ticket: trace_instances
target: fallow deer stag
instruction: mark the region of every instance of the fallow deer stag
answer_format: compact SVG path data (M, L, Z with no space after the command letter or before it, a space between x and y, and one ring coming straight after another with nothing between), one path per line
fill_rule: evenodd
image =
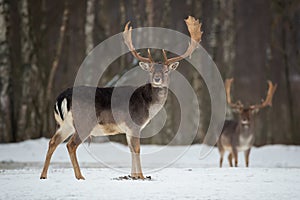
M250 106L246 107L239 101L232 103L230 94L230 90L233 79L227 79L225 83L226 92L228 105L232 108L232 110L238 114L238 121L230 120L226 120L221 134L217 144L219 150L220 156L220 167L222 167L223 158L225 150L229 151L228 159L230 167L232 167L232 159L234 158L235 164L234 162L236 168L238 164L238 152L244 151L246 167L250 166L249 165L249 157L250 151L255 139L255 135L254 116L259 110L267 106L272 106L272 101L273 95L278 85L273 85L271 81L268 81L268 86L269 86L266 99L260 104Z
M164 62L155 62L152 57L148 48L148 57L141 56L134 48L131 37L132 27L129 27L129 21L126 25L123 34L124 41L134 57L140 61L138 65L149 73L149 82L142 86L138 87L127 86L117 87L95 88L84 86L80 86L79 90L90 91L96 90L95 99L95 106L98 123L82 138L78 133L74 124L72 104L72 98L73 88L69 88L60 94L57 99L54 108L54 115L59 127L55 134L50 141L43 170L40 177L42 179L47 179L47 172L51 157L57 146L71 135L71 137L67 144L67 147L74 170L76 179L84 179L81 173L76 156L76 149L85 139L92 135L95 136L112 135L125 133L130 150L132 159L131 174L132 178L137 179L144 179L141 167L140 158L140 141L139 137L141 131L147 124L158 112L163 106L167 98L168 91L169 77L170 72L174 70L178 67L179 61L191 55L197 47L202 35L201 28L201 23L190 16L185 21L191 37L191 41L185 53L179 56L168 59L165 51L163 51ZM127 93L133 91L129 101L129 112L132 117L128 117L126 113L128 105L118 106L118 115L119 120L114 119L111 106L111 99L113 90L117 88L120 92L119 101L122 102ZM88 98L82 97L81 102L88 102Z

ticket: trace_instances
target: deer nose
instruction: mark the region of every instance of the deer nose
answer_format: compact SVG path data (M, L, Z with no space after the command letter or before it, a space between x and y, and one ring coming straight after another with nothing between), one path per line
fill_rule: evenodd
M248 125L249 124L249 120L245 119L241 119L243 120L241 121L243 125Z
M154 78L154 80L156 83L160 82L161 79L158 77L159 78Z

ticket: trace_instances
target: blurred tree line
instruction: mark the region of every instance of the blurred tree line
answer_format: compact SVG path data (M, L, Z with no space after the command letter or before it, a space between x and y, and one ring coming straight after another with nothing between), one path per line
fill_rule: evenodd
M78 69L86 55L95 46L109 37L122 31L126 22L130 20L134 27L153 26L169 28L188 34L183 20L189 15L199 18L203 24L202 28L204 32L201 44L211 56L217 65L223 78L235 78L233 95L234 99L238 99L247 104L258 103L266 94L267 87L266 80L270 79L279 85L275 94L272 108L263 110L257 115L256 126L257 134L256 145L261 145L274 143L295 144L300 144L300 39L300 0L294 0L186 0L179 1L171 0L158 1L152 0L122 0L116 1L98 0L0 0L0 142L15 142L31 138L48 137L53 135L55 128L55 123L53 115L53 106L57 95L66 88L72 86ZM199 132L194 142L201 142L205 134L210 118L210 101L206 86L200 75L193 71L191 67L179 67L179 71L188 79L198 95L200 103L201 115ZM180 110L175 109L179 104L171 93L166 105L168 116L166 124L160 134L143 140L144 143L164 144L172 139L177 130L180 117ZM105 73L99 84L103 86L117 74L133 67L133 58L128 54L115 61ZM118 136L111 139L123 141L122 136ZM184 141L177 141L178 144L184 144ZM233 117L229 110L228 116Z

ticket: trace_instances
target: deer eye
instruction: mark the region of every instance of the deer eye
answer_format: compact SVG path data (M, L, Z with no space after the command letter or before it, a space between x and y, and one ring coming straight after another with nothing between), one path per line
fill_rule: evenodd
M167 67L164 67L163 72L166 73L170 71L171 70Z

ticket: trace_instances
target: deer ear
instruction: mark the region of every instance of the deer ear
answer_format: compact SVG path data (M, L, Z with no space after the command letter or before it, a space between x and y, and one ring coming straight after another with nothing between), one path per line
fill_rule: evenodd
M253 114L257 114L259 111L259 109L257 108L254 109L250 112Z
M150 64L145 62L139 62L139 66L144 70L146 71L150 71Z
M176 70L177 66L178 68L179 62L175 62L170 64L169 64L168 68L169 66L169 70Z
M238 108L233 108L232 111L234 113L241 113L241 110Z

